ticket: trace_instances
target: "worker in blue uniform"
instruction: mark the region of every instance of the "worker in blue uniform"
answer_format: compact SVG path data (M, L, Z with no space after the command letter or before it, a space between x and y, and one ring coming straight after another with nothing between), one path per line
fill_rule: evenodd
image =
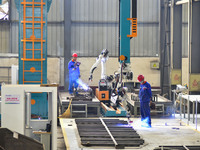
M144 77L143 75L139 75L138 78L139 83L140 81L140 89L139 93L140 105L141 116L142 126L151 127L151 123L150 108L150 101L152 98L151 85L146 81L144 81Z
M77 57L78 57L77 53L73 53L72 58L73 56L72 60L70 60L68 64L69 74L69 88L68 88L70 96L71 95L73 95L73 88L75 88L77 90L79 83L78 85L78 80L80 76L80 72L79 68L80 62L77 62Z

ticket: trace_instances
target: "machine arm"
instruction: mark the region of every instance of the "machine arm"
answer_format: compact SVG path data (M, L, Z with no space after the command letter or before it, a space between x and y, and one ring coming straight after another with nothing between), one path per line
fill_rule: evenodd
M93 73L94 71L103 60L105 64L106 59L107 61L109 51L107 49L103 49L101 53L96 60L96 61L93 65L90 70L90 75L89 80L92 80L93 76ZM104 68L101 69L104 70ZM104 71L103 74L105 73Z

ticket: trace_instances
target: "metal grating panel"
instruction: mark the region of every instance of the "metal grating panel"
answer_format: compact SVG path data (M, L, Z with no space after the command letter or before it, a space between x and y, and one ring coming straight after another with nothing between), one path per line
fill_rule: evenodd
M128 126L128 123L125 121L117 119L102 119L104 120L96 119L75 119L77 126L82 145L85 146L104 146L120 148L129 147L140 147L144 142L137 133L131 126Z

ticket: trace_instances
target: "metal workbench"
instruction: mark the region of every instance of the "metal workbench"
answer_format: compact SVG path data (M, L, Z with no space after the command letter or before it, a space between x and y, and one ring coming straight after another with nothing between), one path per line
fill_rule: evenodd
M72 111L71 117L75 116L75 115L79 117L81 116L88 117L97 117L101 115L100 112L100 101L95 97L90 100L90 99L79 100L73 101L72 99L71 108L71 113ZM61 113L64 113L66 109L67 109L71 98L74 98L67 92L60 92L59 94L59 98L61 106Z
M195 124L197 130L197 117L198 103L200 103L200 95L187 95L179 94L180 98L180 121L182 118L182 110L183 112L184 117L183 115L183 117L186 118L186 100L187 102L187 108L188 120L187 124L189 124L190 118L190 103L191 101L193 105L192 109L193 115L193 119L192 123L196 123ZM182 104L183 105L183 111L182 109Z
M154 101L156 105L156 106L160 106L164 107L162 112L160 111L163 115L166 114L172 115L173 111L173 103L172 101L165 98L157 94L158 95L155 95ZM132 93L128 93L128 95L129 99L127 100L128 104L129 105L131 109L131 113L135 115L133 116L136 117L139 115L140 102L139 99L138 94Z

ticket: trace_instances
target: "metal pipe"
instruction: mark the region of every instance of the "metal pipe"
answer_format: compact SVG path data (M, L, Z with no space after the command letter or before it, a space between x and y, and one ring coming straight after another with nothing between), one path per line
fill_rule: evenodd
M196 116L195 121L196 131L197 129L197 113L198 107L197 106L198 102L197 104L197 98L196 101Z
M180 94L180 120L182 120L182 94Z
M189 65L189 69L188 67L189 70L188 83L190 83L190 78L189 78L191 71L191 37L190 39L191 35L191 23L190 25L191 21L191 18L190 13L191 9L190 5L191 6L190 0L188 0L188 53L189 63L188 61ZM190 87L189 88L190 90Z
M101 117L100 116L100 120L103 125L110 136L113 141L116 147L118 144L116 141L108 128Z
M190 97L188 94L188 102L187 109L188 113L187 111L188 115L188 120L187 124L189 125L190 117L190 99L189 101Z
M176 5L180 5L185 4L189 2L189 0L179 0L181 1L177 1L176 4Z
M171 65L170 68L171 66L170 72L170 74L172 70L174 65L173 64L173 54L174 48L173 50L174 46L174 27L173 29L174 25L174 2L175 4L174 0L172 0L171 3L171 25L170 23L171 27L171 28L170 32L171 30L170 34L171 42L170 41L171 47L170 46L171 52Z
M26 99L26 109L27 107L26 113L27 111L26 116L26 127L29 128L30 126L31 112L31 93L26 93L27 98Z
M175 97L176 91L174 89L173 94L174 92L173 96L173 100L174 110L174 118L175 116L176 108L175 101Z

